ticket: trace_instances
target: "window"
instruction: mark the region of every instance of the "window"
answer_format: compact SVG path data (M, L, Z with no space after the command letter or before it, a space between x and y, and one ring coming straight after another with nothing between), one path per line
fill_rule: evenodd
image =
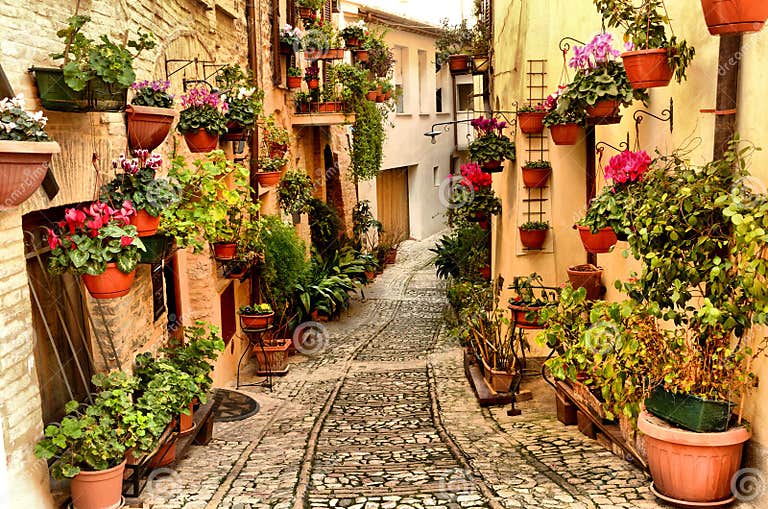
M395 84L395 91L397 100L396 105L396 113L405 113L404 104L404 99L403 88L401 84Z
M435 166L433 169L433 185L438 188L441 184L440 173L439 166Z
M151 278L153 298L153 315L155 321L162 317L166 310L164 281L163 262L151 264Z
M431 114L430 102L431 104L430 96L430 92L426 78L427 74L427 56L426 51L418 50L418 73L419 95L419 112L422 114Z
M457 84L456 90L457 94L457 111L472 111L474 108L474 88L472 83L467 83L463 84Z
M395 59L394 72L394 81L398 99L396 113L405 113L410 100L409 97L409 91L407 87L408 81L407 68L408 70L408 49L400 46L395 46L393 50Z
M442 113L443 111L443 105L442 88L437 88L436 91L436 112L438 113Z
M235 300L234 285L230 283L220 296L220 304L222 328L221 332L224 342L228 345L237 330L237 319L235 311Z

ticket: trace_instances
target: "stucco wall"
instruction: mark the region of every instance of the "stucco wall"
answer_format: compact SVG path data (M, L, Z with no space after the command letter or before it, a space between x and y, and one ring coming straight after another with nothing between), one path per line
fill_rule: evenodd
M518 163L494 178L494 189L502 197L505 211L494 224L494 272L510 279L513 275L539 272L550 285L567 282L566 268L571 264L584 263L586 256L577 234L571 227L585 213L585 147L583 142L571 147L556 147L551 141L549 156L554 170L551 182L551 252L519 256L518 209L521 189L519 163L524 162L520 150L526 143L524 135L518 135ZM591 0L550 0L543 2L495 1L495 85L493 102L509 110L514 102L526 99L525 62L530 59L548 59L548 89L554 90L563 65L563 57L558 48L558 41L567 35L586 42L601 29L600 19ZM650 90L651 102L646 109L658 115L669 106L670 96L675 102L674 132L670 134L668 125L646 116L639 130L639 146L651 153L656 149L666 152L695 140L698 144L689 157L693 163L700 163L711 160L715 117L699 110L714 107L718 65L718 38L709 35L698 2L667 2L676 34L696 47L697 55L688 72L688 81L682 84L672 83L669 87ZM744 36L741 58L738 127L741 137L763 145L768 137L768 128L764 121L768 107L763 99L766 70L762 58L768 50L768 32ZM609 288L607 299L617 299L621 296L612 286L613 280L625 278L639 266L636 260L622 258L627 244L619 243L613 253L599 256L598 263L606 269L605 282ZM763 383L748 399L747 414L754 427L754 445L768 445L768 407L758 405L768 397L768 387ZM631 145L637 143L632 113L643 106L638 103L624 111L621 125L597 127L597 140L617 145L630 133ZM755 153L751 166L751 172L763 182L768 182L768 152ZM763 358L754 366L763 379L768 375L768 362ZM616 153L608 149L602 163ZM615 39L621 41L622 33L614 33Z

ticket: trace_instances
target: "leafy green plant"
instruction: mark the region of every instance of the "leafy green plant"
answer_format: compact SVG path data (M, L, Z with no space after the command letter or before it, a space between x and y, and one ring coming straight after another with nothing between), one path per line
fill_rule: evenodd
M302 280L295 287L295 300L299 313L299 319L303 320L309 317L314 311L332 319L337 316L348 307L351 292L356 291L360 286L360 280L365 277L365 264L357 259L357 253L348 248L335 250L324 256L313 250L313 255L309 269Z
M272 307L267 303L255 303L251 305L240 306L238 313L242 315L268 315L273 313Z
M316 11L322 8L325 3L325 0L297 0L296 4L300 7L310 8Z
M374 251L378 237L383 231L383 227L382 223L375 219L371 207L370 201L366 200L361 200L356 203L352 213L353 227L353 238L356 248L369 252Z
M326 253L334 251L339 247L339 241L342 231L342 222L337 212L331 206L316 198L312 198L309 202L309 221L312 245L321 253Z
M184 327L184 341L171 340L169 347L161 350L165 358L180 370L190 375L197 387L197 396L201 403L205 403L207 399L206 395L210 391L213 381L210 375L214 368L213 364L224 349L225 345L223 340L220 336L218 327L203 321L197 320L193 326Z
M133 159L128 159L123 155L112 163L115 169L122 169L122 173L117 173L114 179L102 187L100 193L101 201L115 207L129 200L136 210L145 210L150 216L158 217L162 211L169 207L178 200L179 190L178 184L168 179L156 177L156 173L163 163L162 157L157 154L151 154L146 150L141 149L134 151L137 157Z
M266 156L259 158L258 165L260 172L278 172L282 170L288 162L288 159L285 157L273 157Z
M675 71L676 80L680 83L686 79L686 71L695 55L695 49L687 44L686 40L678 40L674 34L667 36L667 27L671 23L662 0L643 0L639 3L620 0L593 0L598 10L609 28L622 28L625 33L625 41L630 42L632 47L640 49L667 49L669 64Z
M163 81L155 80L151 82L145 80L140 82L134 82L131 87L135 94L131 102L133 105L164 108L173 108L174 98L173 94L168 93L170 86L170 81Z
M345 40L352 39L362 39L365 35L368 30L367 26L363 20L360 20L359 22L351 24L345 27L340 31L341 35Z
M524 223L519 226L520 229L526 231L535 231L548 230L550 227L548 222L544 221L543 222L539 221L529 221Z
M181 414L190 415L189 405L200 392L199 388L192 375L182 369L174 362L166 358L155 358L148 352L136 356L134 366L134 376L139 377L141 394L136 402L137 408L151 412L158 418L152 421L150 429L152 435L156 440L160 437L170 422Z
M0 140L27 141L50 141L50 138L45 131L47 120L42 111L32 113L25 110L25 104L23 96L19 95L12 98L4 98L0 100Z
M370 70L374 77L382 78L386 77L390 77L395 63L394 54L384 41L385 31L371 31L364 41L364 49L367 49L369 53L369 61L363 64L366 68Z
M205 87L191 88L188 93L181 97L183 109L180 114L177 130L183 134L194 132L199 129L203 129L210 134L220 135L227 131L227 119L226 114L228 110L227 102L216 92L211 92Z
M491 369L512 373L519 369L521 365L520 360L515 349L516 345L511 335L510 321L505 310L499 307L501 290L504 282L503 278L499 278L489 289L490 298L485 294L480 301L471 301L459 310L458 317L473 349Z
M370 85L367 71L357 66L341 63L329 67L327 71L329 82L333 88L340 87L340 99L354 105L357 102L362 101L365 94L369 89Z
M356 104L355 111L356 115L353 127L353 144L351 156L352 162L351 173L357 179L363 181L370 180L376 177L380 172L383 158L383 145L385 137L384 125L386 117L372 101L360 101Z
M436 254L435 264L437 271L437 276L441 278L452 278L463 281L474 281L478 282L482 280L481 269L488 265L490 255L488 245L489 231L483 229L478 226L468 226L466 227L458 228L441 238L431 250Z
M537 161L529 161L525 163L524 167L532 169L552 169L551 162L543 160L539 160Z
M490 186L485 187L478 187L477 191L472 195L472 199L462 206L450 210L449 216L451 225L457 228L464 227L471 223L476 223L480 221L486 221L492 216L500 214L502 210L502 205L500 200ZM457 204L462 202L465 190L458 186L454 189L452 198Z
M571 101L567 96L570 85L557 99L556 107L548 112L543 119L543 123L547 128L555 125L576 124L583 124L586 118L586 111L583 107L579 105L578 101ZM565 99L561 100L564 95L566 95Z
M518 276L514 277L512 283L509 287L514 293L508 302L512 305L534 307L542 307L556 304L559 297L557 291L548 288L544 285L542 276L536 273L532 273L527 276Z
M506 127L506 122L499 122L493 118L485 118L481 116L470 123L475 128L476 136L475 140L469 145L470 160L482 163L507 160L514 161L516 157L515 150L515 144L502 132Z
M216 82L226 101L227 107L225 114L226 123L233 123L242 128L252 128L263 111L264 92L255 86L255 81L251 72L246 73L238 64L224 66L217 71Z
M309 212L309 202L312 197L313 189L312 179L307 174L300 171L288 171L282 176L278 189L278 200L281 208L286 212L290 214L297 214Z
M475 41L475 35L472 28L469 27L466 20L462 20L461 24L451 25L448 19L441 20L441 32L436 42L438 66L445 62L449 56L460 54L469 54Z

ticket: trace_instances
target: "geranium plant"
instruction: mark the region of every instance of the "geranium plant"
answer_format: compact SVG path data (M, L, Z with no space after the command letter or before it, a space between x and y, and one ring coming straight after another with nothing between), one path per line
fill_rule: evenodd
M296 67L289 67L287 71L287 76L292 77L301 77L301 73L302 74L300 69Z
M144 245L137 235L136 227L129 225L131 215L135 215L135 210L130 201L123 202L117 210L107 204L98 201L84 207L66 209L64 219L47 230L48 241L51 252L48 269L53 273L61 273L69 270L76 274L88 274L93 276L101 274L107 269L107 263L114 262L122 273L129 273L134 270L140 257L139 250L144 250Z
M143 106L163 108L172 108L174 103L174 95L169 93L170 85L170 81L163 81L157 80L151 81L146 80L134 82L131 86L131 90L133 90L134 94L131 104L139 106Z
M265 157L261 157L258 162L259 172L274 172L281 171L283 167L288 163L288 159L284 157L280 158Z
M524 167L532 169L551 169L552 167L550 162L545 160L539 160L537 161L529 161L525 163Z
M476 133L476 137L469 147L469 151L471 160L481 163L511 161L515 161L515 145L508 137L503 134L503 131L507 126L506 122L500 122L494 118L486 118L482 117L472 120L471 124Z
M182 371L188 373L193 379L198 389L197 396L202 404L206 403L208 393L214 382L210 375L214 368L214 364L220 353L224 351L225 345L221 337L219 328L206 322L198 320L193 326L184 327L184 341L172 340L169 347L161 350L164 357Z
M38 111L33 113L25 110L25 101L23 95L20 94L12 98L4 98L0 100L0 140L25 141L31 141L40 142L51 141L45 130L47 123L47 117L44 116L42 111Z
M209 91L206 87L192 88L187 94L181 96L183 110L180 114L179 122L177 126L178 131L183 134L191 133L202 129L213 135L223 134L227 129L227 123L226 114L228 110L228 103L222 99L218 93Z
M157 170L162 167L163 163L162 157L158 154L152 154L146 150L141 149L134 152L137 158L129 159L121 154L120 158L112 162L114 168L123 170L110 182L102 186L100 197L101 201L115 207L119 204L129 201L137 211L144 210L151 216L158 217L161 212L173 204L179 197L179 185L168 179L156 177Z

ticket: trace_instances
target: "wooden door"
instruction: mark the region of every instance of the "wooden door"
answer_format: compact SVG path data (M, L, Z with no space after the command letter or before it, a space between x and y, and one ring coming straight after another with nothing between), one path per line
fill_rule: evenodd
M409 216L408 173L408 167L403 167L383 171L378 175L377 181L378 220L382 223L385 232L406 238L410 238Z

